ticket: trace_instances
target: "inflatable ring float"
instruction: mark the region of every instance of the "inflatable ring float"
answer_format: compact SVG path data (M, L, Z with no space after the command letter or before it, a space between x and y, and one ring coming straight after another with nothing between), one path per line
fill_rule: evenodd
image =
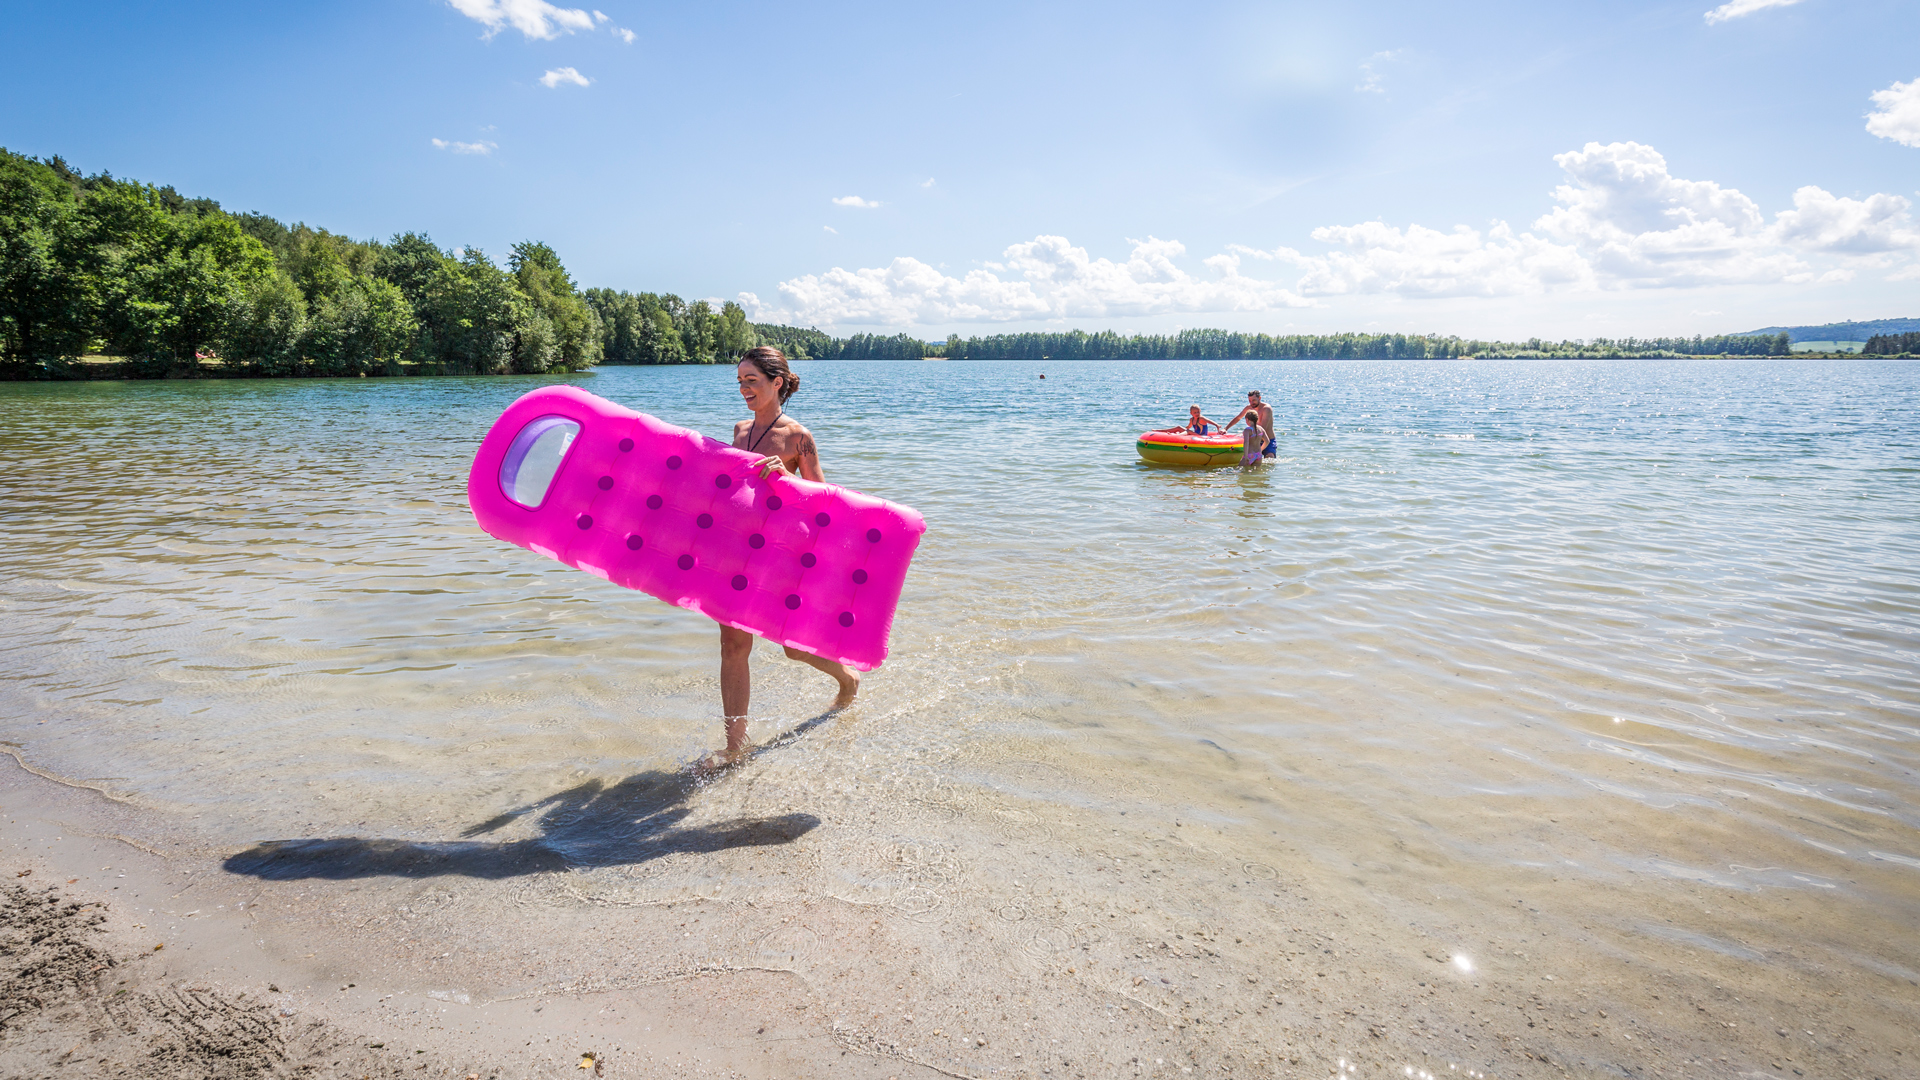
M1239 434L1196 435L1182 431L1151 431L1140 434L1136 444L1137 451L1142 459L1152 463L1209 467L1239 464L1243 453L1243 437Z

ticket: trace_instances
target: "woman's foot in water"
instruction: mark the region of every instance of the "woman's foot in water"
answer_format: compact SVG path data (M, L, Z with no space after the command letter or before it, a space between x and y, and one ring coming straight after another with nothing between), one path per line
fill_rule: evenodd
M692 769L694 775L703 777L716 775L740 764L749 759L756 748L750 744L734 748L716 750L699 761Z
M744 716L727 717L724 723L727 743L726 749L713 751L693 767L697 775L710 775L732 767L746 760L755 748L748 740L748 719Z
M860 674L843 664L787 646L784 653L788 658L802 662L832 677L838 685L838 690L830 711L843 710L852 704L858 692L861 682Z
M842 667L840 672L834 673L838 686L838 692L831 707L835 711L844 710L852 704L859 690L861 679L858 673L849 668Z

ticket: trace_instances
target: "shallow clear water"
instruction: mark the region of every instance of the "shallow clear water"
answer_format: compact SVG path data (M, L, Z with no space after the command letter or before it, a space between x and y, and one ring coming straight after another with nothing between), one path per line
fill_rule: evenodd
M1103 860L1102 836L1151 823L1206 830L1208 858L1262 879L1279 873L1384 928L1428 920L1486 953L1511 949L1516 891L1615 954L1677 972L1707 956L1912 985L1920 955L1920 364L1836 362L808 364L791 412L814 430L829 479L918 508L929 524L895 624L893 652L852 713L811 730L718 800L741 812L806 814L816 881L915 912L1004 904L1059 859ZM128 793L220 845L353 834L439 843L568 789L674 767L720 741L716 632L708 621L489 539L465 509L466 464L486 426L530 379L1 385L0 734L38 766ZM1279 462L1253 473L1184 471L1138 463L1131 438L1200 404L1224 420L1254 387L1276 405ZM548 815L540 831L500 832L583 871L613 866L600 889L771 889L711 859L670 882L620 852L635 815ZM597 394L719 436L741 415L730 368L608 369L576 380ZM757 739L815 717L831 685L763 645L756 658ZM1084 875L1048 887L1086 907L1121 886ZM1166 881L1155 895L1204 914L1212 884ZM845 809L860 791L918 809L868 821ZM1747 897L1740 915L1707 915L1705 898Z

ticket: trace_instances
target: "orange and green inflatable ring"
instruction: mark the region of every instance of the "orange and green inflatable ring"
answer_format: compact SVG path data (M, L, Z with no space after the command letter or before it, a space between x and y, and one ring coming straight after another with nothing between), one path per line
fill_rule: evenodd
M1184 432L1151 431L1140 434L1135 447L1141 458L1152 463L1212 467L1237 464L1243 455L1243 437L1237 434L1197 435Z

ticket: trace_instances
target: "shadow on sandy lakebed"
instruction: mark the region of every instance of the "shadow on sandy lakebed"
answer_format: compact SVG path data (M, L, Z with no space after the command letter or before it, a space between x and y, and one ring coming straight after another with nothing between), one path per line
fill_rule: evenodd
M306 838L263 842L223 861L227 872L271 880L460 876L495 879L575 868L638 864L670 854L704 854L738 847L782 845L793 841L821 824L816 816L800 813L728 821L684 828L678 826L692 811L685 803L702 782L688 773L652 770L607 786L597 779L507 812L464 831L458 840L427 842L369 837ZM540 837L500 842L475 839L538 812Z

